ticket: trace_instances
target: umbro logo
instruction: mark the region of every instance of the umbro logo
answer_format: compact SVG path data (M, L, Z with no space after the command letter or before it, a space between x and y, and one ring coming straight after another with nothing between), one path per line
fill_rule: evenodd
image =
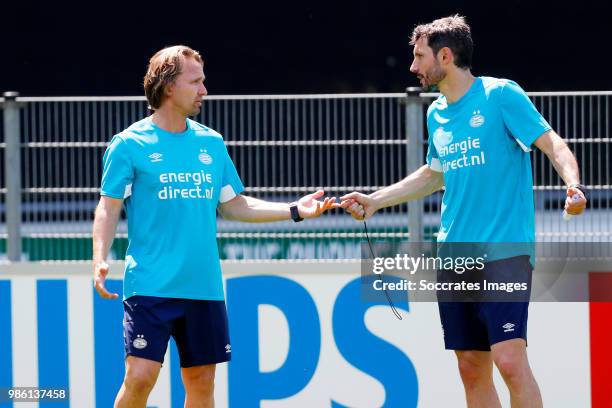
M226 354L232 353L231 352L231 346L232 345L228 344L225 346Z
M511 323L507 323L503 325L502 328L504 328L504 332L510 332L514 331L514 329L515 325Z
M148 156L151 160L151 162L159 162L163 161L162 156L164 156L160 153L154 153Z

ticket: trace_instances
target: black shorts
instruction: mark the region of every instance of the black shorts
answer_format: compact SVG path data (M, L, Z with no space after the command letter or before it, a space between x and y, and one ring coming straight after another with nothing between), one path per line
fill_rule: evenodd
M126 357L130 355L163 363L170 336L174 338L179 354L181 367L188 367L225 362L231 360L231 350L225 301L219 301L167 298L144 296L132 296L124 301L124 340Z
M490 346L503 341L518 338L527 339L527 326L532 267L528 256L519 256L486 263L483 271L474 281L501 282L525 283L528 287L527 291L517 294L511 293L506 296L477 293L461 293L461 301L452 301L452 298L447 296L445 301L438 301L440 315L444 336L445 348L453 350L469 350L490 351ZM439 271L438 278L448 280Z

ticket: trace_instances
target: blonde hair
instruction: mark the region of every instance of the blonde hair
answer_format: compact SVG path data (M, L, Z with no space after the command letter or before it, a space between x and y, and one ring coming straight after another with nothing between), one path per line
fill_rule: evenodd
M204 61L198 52L184 45L177 45L175 46L167 47L157 52L151 57L146 74L144 78L144 88L146 97L149 105L149 109L153 110L158 109L161 105L166 87L174 82L177 76L181 73L182 67L182 58L193 58L204 66Z

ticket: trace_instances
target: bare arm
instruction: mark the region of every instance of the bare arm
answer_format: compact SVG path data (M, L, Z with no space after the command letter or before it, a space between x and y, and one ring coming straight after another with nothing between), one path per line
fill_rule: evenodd
M428 165L424 165L417 170L398 182L375 192L369 195L378 203L378 209L400 204L405 202L419 199L431 194L444 186L443 173L434 171Z
M288 220L290 219L289 203L284 203L270 202L243 195L238 195L231 200L219 205L218 210L224 219L248 222L266 222Z
M424 165L400 181L394 184L379 190L369 195L354 192L342 197L342 205L354 218L359 219L369 218L379 209L400 204L405 202L422 198L442 188L444 184L443 173L433 171L428 165Z
M551 162L559 175L564 181L568 185L579 183L579 171L577 162L574 156L568 146L558 134L552 130L550 130L541 135L534 143L540 150L544 152Z
M562 178L568 187L574 184L578 184L580 181L578 164L573 154L567 145L559 135L553 131L553 129L542 134L534 143L540 150L544 152L561 178ZM582 213L586 206L586 199L580 190L573 188L568 188L565 208L568 213L575 215ZM571 198L576 194L580 195L580 199L574 202Z
M95 212L93 227L93 253L94 279L95 287L101 297L110 299L119 297L118 295L107 291L104 284L109 268L106 262L109 250L113 241L120 214L122 209L123 200L102 196Z
M247 222L270 222L275 221L290 220L291 216L288 203L283 203L266 201L243 195L239 195L230 200L218 206L220 214L226 219ZM297 201L299 215L303 218L313 218L320 215L329 209L340 207L335 202L335 197L330 198L326 198L322 201L316 200L325 193L321 190L314 193L304 196Z

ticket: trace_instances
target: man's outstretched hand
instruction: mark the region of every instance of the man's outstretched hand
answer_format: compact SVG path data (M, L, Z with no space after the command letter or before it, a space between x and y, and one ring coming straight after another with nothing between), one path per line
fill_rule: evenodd
M341 202L340 206L346 210L355 219L360 221L368 219L370 217L379 209L377 201L369 196L358 192L353 192L341 197Z
M297 201L299 215L304 219L317 217L330 209L341 208L341 204L336 202L336 197L328 197L321 201L317 200L324 195L324 190L319 190L311 194L304 196Z

